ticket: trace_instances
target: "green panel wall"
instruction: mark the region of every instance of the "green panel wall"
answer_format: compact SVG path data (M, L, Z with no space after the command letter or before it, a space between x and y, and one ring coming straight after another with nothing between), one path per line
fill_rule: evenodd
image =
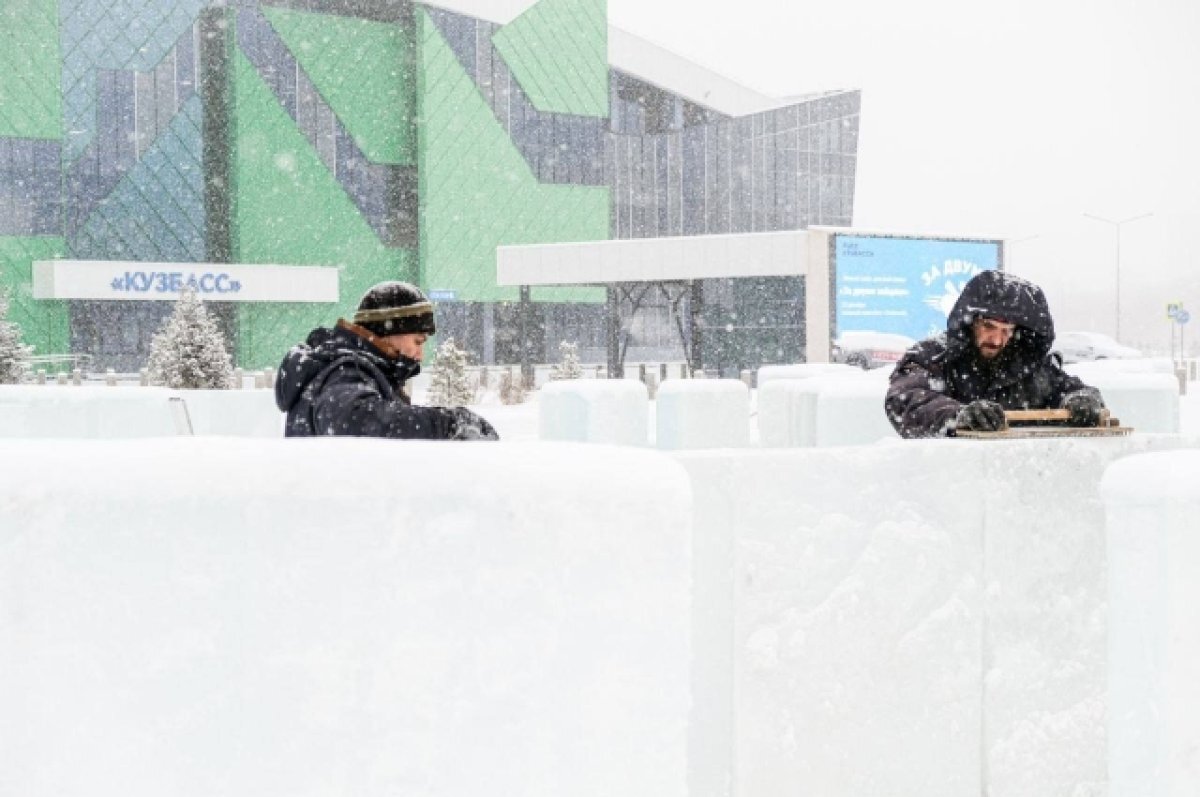
M607 0L541 0L496 33L492 40L536 108L542 111L607 117L608 113Z
M322 304L258 303L239 307L238 364L252 368L276 366L290 346L302 340L315 325L331 326L337 318L350 315L363 291L383 279L415 279L416 258L413 251L385 248L240 50L235 57L235 122L233 245L235 262L337 266L340 271L340 302L336 305Z
M407 165L415 163L415 133L412 116L415 106L415 44L411 31L402 25L330 15L286 10L263 6L263 12L368 158L374 162Z
M463 301L514 301L519 290L495 285L495 249L497 245L597 240L609 238L609 188L602 187L547 185L539 183L425 11L418 14L420 48L418 115L423 124L419 150L420 242L422 284L429 289L451 289ZM552 288L535 290L534 298L545 301L603 301L603 290L587 288Z
M0 0L0 136L51 139L62 138L62 104L59 91L60 62L57 0Z
M69 353L69 319L66 301L32 299L32 263L36 260L58 259L65 256L66 246L64 239L57 237L26 237L0 236L0 288L8 290L11 299L8 320L16 322L21 328L24 342L35 347L35 355Z

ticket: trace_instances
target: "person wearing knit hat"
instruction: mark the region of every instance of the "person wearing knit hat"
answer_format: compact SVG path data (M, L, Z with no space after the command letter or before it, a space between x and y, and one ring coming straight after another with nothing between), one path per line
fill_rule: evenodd
M321 327L311 331L305 343L293 347L283 359L276 382L276 404L286 414L285 437L335 435L419 439L498 440L498 434L486 420L466 408L425 407L413 405L404 388L407 381L419 374L425 340L437 331L433 305L419 288L406 282L390 281L375 285L364 294L350 322L340 318L333 329Z

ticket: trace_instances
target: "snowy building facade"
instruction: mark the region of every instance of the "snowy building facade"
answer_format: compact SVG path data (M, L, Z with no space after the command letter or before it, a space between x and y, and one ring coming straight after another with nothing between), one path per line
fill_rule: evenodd
M33 262L51 260L320 266L339 270L338 302L241 301L230 291L205 297L228 337L237 365L270 367L311 328L347 314L365 289L382 278L413 280L437 300L440 326L484 363L518 362L523 344L537 361L553 361L561 341L577 342L588 360L604 347L605 290L597 287L533 288L531 309L522 320L518 289L495 284L495 247L501 245L802 229L812 225L848 226L852 219L859 116L858 92L834 92L785 102L766 98L607 24L605 0L538 0L515 9L482 0L443 0L431 6L399 0L131 0L109 5L78 0L20 0L6 6L0 73L0 283L12 291L11 315L39 354L75 352L91 355L94 366L133 370L145 364L152 338L173 302L122 298L34 298ZM796 360L804 345L801 278L705 281L702 316L707 355L718 367ZM664 359L679 344L663 298L651 296L636 319L632 350ZM123 290L152 289L153 271L139 283L127 276Z

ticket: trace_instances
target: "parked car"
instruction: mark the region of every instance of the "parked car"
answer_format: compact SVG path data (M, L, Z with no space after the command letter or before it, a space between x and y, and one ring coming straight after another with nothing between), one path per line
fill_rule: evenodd
M869 369L892 365L900 359L906 351L916 343L915 339L900 334L869 331L846 331L841 333L833 343L831 358L833 362L843 363Z
M1070 331L1057 334L1051 350L1065 364L1106 359L1132 359L1145 357L1142 351L1120 344L1112 338L1102 333L1079 331Z

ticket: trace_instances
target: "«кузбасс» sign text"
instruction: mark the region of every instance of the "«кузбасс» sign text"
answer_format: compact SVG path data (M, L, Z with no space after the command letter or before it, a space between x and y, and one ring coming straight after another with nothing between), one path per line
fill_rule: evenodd
M335 266L182 262L80 261L62 259L33 262L33 299L60 299L174 301L186 290L194 290L201 298L223 302L339 302L339 268Z
M110 284L114 291L146 293L153 291L159 293L179 293L186 289L191 289L200 294L223 294L236 293L241 290L241 283L226 273L217 273L209 272L197 273L150 271L127 271L113 278Z

